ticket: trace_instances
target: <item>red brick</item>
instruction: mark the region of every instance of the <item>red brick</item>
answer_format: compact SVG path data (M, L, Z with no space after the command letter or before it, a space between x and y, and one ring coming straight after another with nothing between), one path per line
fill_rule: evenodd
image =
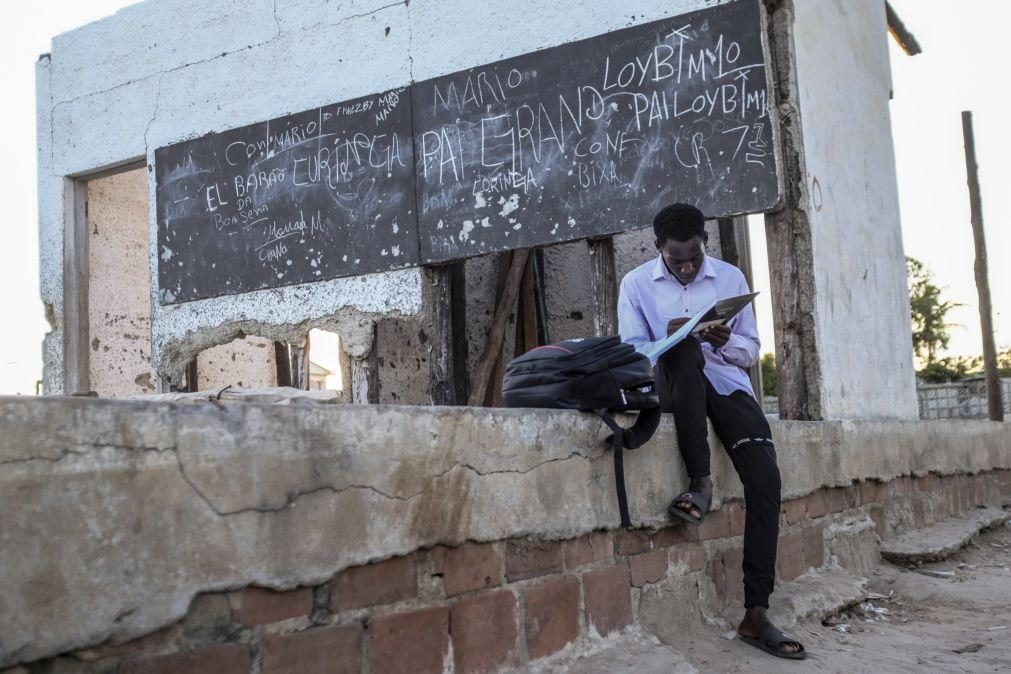
M731 502L728 507L728 513L730 524L730 535L733 536L743 535L745 527L746 513L744 505L738 502Z
M604 635L621 629L632 622L629 570L624 563L602 569L587 571L582 576L587 627L593 626L599 634Z
M714 586L716 598L716 608L721 609L726 606L726 582L724 568L724 563L722 555L714 555L710 561L709 566L709 574Z
M912 480L907 476L900 476L891 481L890 486L893 496L903 497L909 495L912 491Z
M821 517L828 513L828 506L825 489L819 489L806 496L806 512L807 518L812 519Z
M829 511L833 513L838 513L855 506L855 492L852 486L849 487L837 487L826 490L826 497Z
M578 538L563 542L562 546L565 566L567 570L588 564L610 560L614 558L614 538L612 532L598 531L584 535Z
M948 508L949 516L957 516L961 514L960 506L957 487L953 485L948 485L945 490L945 497L948 502Z
M524 590L525 620L525 630L528 652L531 660L547 656L560 650L579 636L579 584L576 577L566 576L547 580Z
M703 522L699 527L699 537L702 541L721 538L725 538L730 536L730 522L727 508L724 507L708 513Z
M119 670L120 674L190 674L194 672L212 672L216 674L248 674L251 666L251 657L247 646L239 644L215 644L193 651L127 660L120 665Z
M986 483L984 475L979 474L972 477L973 501L973 505L982 505L986 503Z
M961 476L959 483L959 502L961 510L965 512L972 508L972 495L973 491L968 476Z
M779 578L784 581L790 581L802 574L804 569L804 560L803 539L801 531L796 530L780 535L778 547L777 564L779 568Z
M450 616L450 632L453 645L455 672L481 672L493 670L516 659L518 633L516 599L510 590L499 590L461 599L452 606Z
M806 515L807 500L806 496L798 499L793 499L782 503L781 510L785 516L787 524L794 524L804 519Z
M631 584L635 587L642 587L649 583L654 583L665 577L667 572L668 554L666 549L658 549L653 551L631 556L628 558L631 580Z
M802 532L803 546L803 564L804 568L820 568L824 563L824 527L823 523L819 522L818 523L804 528Z
M280 592L258 587L248 587L229 596L234 619L241 624L249 627L267 624L287 619L309 615L313 607L313 595L312 588L306 587L290 591Z
M615 554L621 556L625 556L637 554L650 551L656 547L656 543L650 535L643 531L633 531L621 529L615 532L614 540L615 546Z
M510 582L562 571L562 563L561 544L556 541L542 541L522 539L514 539L507 542L505 563L506 577Z
M743 561L743 547L732 547L723 551L723 570L725 578L725 592L727 601L741 604L744 600Z
M921 528L927 525L926 511L923 497L915 497L912 502L912 509L914 524L915 528Z
M869 510L869 514L872 520L874 521L877 533L879 537L884 537L886 533L886 521L883 507L879 506L875 506Z
M449 647L449 608L437 607L422 610L384 615L373 620L370 627L371 639L370 668L371 674L398 674L403 672L440 674L444 671L445 660Z
M292 634L267 635L264 639L262 674L358 674L362 665L362 625L357 623L348 626L316 628Z
M413 554L373 564L350 568L337 575L331 584L331 604L339 611L392 603L416 597L418 589L416 563Z
M873 481L861 481L858 486L860 504L864 505L878 502L880 499L879 495L880 489L880 483Z
M684 564L689 571L701 571L705 562L705 551L701 544L696 543L694 544L686 544L674 547L669 550L670 563L675 565L680 564Z
M499 586L503 582L502 559L500 547L493 544L484 544L466 543L458 547L450 548L441 547L433 550L432 557L435 572L442 575L445 594L450 597L466 592Z
M652 549L661 548L666 548L685 543L698 541L698 527L684 522L678 522L670 526L666 527L656 532L649 537L652 544Z

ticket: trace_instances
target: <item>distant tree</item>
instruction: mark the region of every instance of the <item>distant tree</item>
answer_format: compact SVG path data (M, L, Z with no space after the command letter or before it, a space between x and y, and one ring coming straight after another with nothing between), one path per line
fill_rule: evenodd
M766 353L762 355L760 362L762 377L763 396L778 396L778 387L775 356L773 353Z
M907 273L909 285L912 326L912 336L914 351L928 369L937 362L937 354L948 346L950 339L950 329L953 325L946 318L951 309L962 305L941 299L942 288L933 283L933 275L920 261L907 256Z
M917 376L923 381L929 383L940 383L956 381L981 374L982 370L982 357L953 356L941 358L927 364L917 372Z

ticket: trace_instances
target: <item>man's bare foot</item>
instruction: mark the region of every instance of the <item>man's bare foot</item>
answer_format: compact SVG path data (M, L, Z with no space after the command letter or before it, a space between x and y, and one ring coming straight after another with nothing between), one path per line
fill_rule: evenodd
M713 492L713 485L710 476L699 478L692 478L687 491L700 493L705 497L706 501L711 503ZM676 501L673 506L687 513L692 517L696 519L701 518L704 514L698 506L687 501Z
M745 615L737 630L739 635L756 639L759 637L763 629L772 624L767 616L767 609L761 606L747 607ZM783 653L796 653L800 651L802 647L799 643L792 641L784 641L780 646L779 650Z

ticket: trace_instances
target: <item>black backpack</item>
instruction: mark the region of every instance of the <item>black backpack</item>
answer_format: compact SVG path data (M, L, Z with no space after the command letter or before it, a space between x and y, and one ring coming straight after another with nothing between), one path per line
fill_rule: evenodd
M521 407L573 409L591 411L600 416L614 433L610 438L614 461L615 478L621 523L624 528L631 528L624 479L622 448L636 449L650 439L658 426L660 418L659 398L654 386L654 371L648 359L616 336L566 340L550 345L537 347L511 361L506 368L503 383L503 398L507 407ZM632 427L624 430L610 413L639 410L640 414Z

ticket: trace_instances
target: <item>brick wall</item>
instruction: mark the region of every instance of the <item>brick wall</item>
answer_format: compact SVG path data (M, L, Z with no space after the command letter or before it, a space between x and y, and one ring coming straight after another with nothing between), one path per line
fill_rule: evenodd
M481 672L550 656L590 632L604 635L624 628L636 620L639 596L650 585L679 576L690 576L712 591L711 613L739 605L743 598L741 562L745 510L737 501L710 513L700 528L679 524L656 531L598 531L565 541L512 540L428 549L344 571L323 584L280 592L254 587L196 597L183 621L135 641L83 650L40 664L73 663L74 671L111 673L316 674L339 672ZM869 516L881 534L928 525L986 503L998 504L1011 493L1011 470L973 475L902 477L887 483L867 482L820 490L782 504L777 581L786 582L827 562L825 528L838 516Z

